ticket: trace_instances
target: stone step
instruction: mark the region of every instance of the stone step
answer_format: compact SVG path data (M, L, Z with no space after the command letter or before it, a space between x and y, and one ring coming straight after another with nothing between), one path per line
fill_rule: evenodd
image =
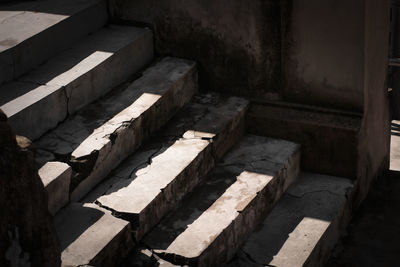
M300 165L300 145L291 142L250 135L246 135L234 150L228 153L224 158L208 176L204 184L196 188L192 193L182 200L182 205L174 212L161 221L142 241L146 247L151 248L154 254L173 264L195 266L221 266L232 258L238 249L254 229L271 209L290 184L294 181L298 174Z
M72 168L68 164L60 162L47 162L38 172L40 177L47 192L48 198L48 209L53 216L59 210L69 203L69 190L72 173Z
M69 47L74 43L88 34L95 31L100 28L106 23L108 18L106 1L102 0L44 0L40 1L28 1L9 4L4 4L1 6L0 17L1 24L0 31L0 84L15 79L32 68L42 63L59 52Z
M175 207L180 200L198 184L202 181L203 177L214 167L216 161L224 155L240 138L244 132L244 118L248 105L248 101L237 97L227 98L214 94L196 96L184 109L153 138L139 150L125 161L101 184L82 201L89 202L94 202L107 209L112 211L115 216L129 220L132 224L135 239L139 240L168 212Z
M243 267L274 266L279 267L324 266L341 233L345 229L350 217L350 192L353 187L351 180L343 178L307 173L302 173L295 184L293 184L260 226L249 238L228 267Z
M113 217L108 210L99 208L97 205L91 204L72 203L60 211L55 217L55 224L62 252L61 256L62 266L118 266L118 262L128 255L129 251L133 248L133 243L130 232L131 230L129 222Z
M33 140L54 127L69 115L103 95L115 86L125 81L149 63L153 56L153 47L152 34L150 30L132 27L111 25L87 37L73 47L56 56L35 70L13 82L3 85L0 89L0 108L7 114L10 123L18 134L26 136Z
M183 105L189 101L197 89L197 77L196 66L194 62L175 58L165 58L146 70L141 77L127 86L115 90L104 98L88 106L69 118L52 131L46 134L35 143L38 153L37 159L41 165L48 161L60 161L68 163L75 171L71 181L70 196L71 201L76 201L80 199L102 180L113 169L126 157L135 151L145 139L169 120Z

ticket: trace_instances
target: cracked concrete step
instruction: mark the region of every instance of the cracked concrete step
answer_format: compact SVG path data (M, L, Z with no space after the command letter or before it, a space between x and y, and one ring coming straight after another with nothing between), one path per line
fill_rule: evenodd
M37 138L47 131L53 128L70 114L100 97L117 85L125 81L149 63L153 57L153 49L152 34L150 30L132 27L111 25L87 37L73 47L58 55L25 76L20 77L17 81L4 85L0 89L0 107L9 118L10 123L18 134L26 136L33 140Z
M164 58L145 71L141 77L126 87L122 87L106 97L90 105L65 121L54 130L46 134L35 143L39 153L50 155L44 159L38 158L43 162L57 160L65 162L72 166L75 174L72 178L70 190L71 194L71 201L78 201L95 186L126 157L132 153L141 145L142 141L148 137L162 126L185 104L189 101L197 89L197 74L195 62L174 58Z
M302 173L297 181L292 185L260 226L249 238L228 267L258 267L265 266L288 267L313 266L324 266L342 231L346 228L350 215L350 205L349 194L353 187L351 180L343 178L307 173Z
M131 230L129 222L113 217L109 211L100 208L96 205L92 204L72 203L60 211L55 217L55 223L58 236L60 241L62 266L84 266L88 265L93 266L117 266L123 257L126 257L134 245L130 232Z
M251 232L262 220L297 176L299 171L300 163L300 145L291 142L250 135L246 135L234 150L228 153L224 158L208 176L205 183L197 188L190 194L182 200L182 205L174 212L161 221L142 241L146 247L151 248L154 254L173 264L195 266L221 266L232 258L236 252Z
M0 28L0 84L14 79L53 56L59 52L67 48L80 39L90 33L100 29L108 20L106 1L102 0L43 0L41 1L30 1L8 4L2 4L0 14L1 27Z
M139 240L168 212L175 207L180 200L198 184L202 181L203 177L214 167L216 161L230 149L240 138L243 134L245 113L248 107L248 101L240 98L234 97L227 98L209 94L195 97L190 104L186 107L167 125L139 150L120 165L111 175L83 200L96 203L110 210L118 216L131 221L135 239Z

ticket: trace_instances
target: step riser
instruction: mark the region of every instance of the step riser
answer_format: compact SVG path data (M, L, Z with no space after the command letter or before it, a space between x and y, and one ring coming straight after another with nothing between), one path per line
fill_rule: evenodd
M56 127L58 123L66 119L68 112L68 104L67 95L65 89L61 87L56 88L53 86L42 86L46 87L53 92L29 106L14 115L9 116L9 121L16 133L27 137L32 140L35 140L47 131Z
M197 90L197 71L195 67L191 67L193 68L165 94L160 98L151 107L141 114L139 118L135 119L125 128L119 129L108 143L99 150L97 158L93 168L88 177L87 177L71 192L71 201L78 201L83 197L107 175L113 169L124 159L138 148L144 140L150 136L150 134L157 130L169 120L183 105L189 101L192 96Z
M46 87L59 87L50 94L14 115L10 116L10 123L17 133L28 137L33 140L36 139L65 119L68 114L73 114L81 108L97 99L103 95L141 69L149 63L153 57L153 43L151 31L143 35L132 43L115 53L110 57L99 65L67 84L59 85L46 85ZM21 77L24 82L41 83L40 78L30 77ZM47 111L52 109L52 113Z
M39 65L51 57L63 50L69 47L74 43L88 34L95 31L105 25L108 19L107 8L106 1L100 1L99 3L69 17L21 43L16 46L9 49L0 54L0 58L4 58L0 63L0 70L8 70L0 75L0 84L13 80L31 69Z

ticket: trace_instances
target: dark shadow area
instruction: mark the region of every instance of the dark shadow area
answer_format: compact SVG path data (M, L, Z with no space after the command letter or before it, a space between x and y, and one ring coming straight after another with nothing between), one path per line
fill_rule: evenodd
M145 247L137 246L129 255L119 266L120 267L156 267L160 266L156 258L152 255L151 251L147 250Z
M71 244L76 240L87 230L104 216L104 212L94 208L86 207L79 203L74 203L69 205L58 213L55 219L56 228L59 235L60 245L61 251L63 251Z
M380 178L373 184L369 193L366 199L356 213L348 229L348 233L337 245L327 267L373 267L377 266L384 267L389 267L398 266L398 256L400 249L400 193L400 172L396 171L388 171L384 176Z

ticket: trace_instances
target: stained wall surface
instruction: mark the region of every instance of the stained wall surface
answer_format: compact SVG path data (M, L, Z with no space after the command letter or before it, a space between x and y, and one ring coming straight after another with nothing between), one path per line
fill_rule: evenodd
M146 22L154 29L156 53L163 55L170 55L197 60L199 67L199 77L201 88L240 95L266 97L271 93L279 90L281 78L280 51L280 2L273 0L254 0L250 1L236 0L170 0L166 1L150 0L110 0L111 13L114 19L132 22Z
M363 108L364 70L364 0L341 1L333 0L288 0L282 8L282 14L284 22L282 34L282 56L284 85L281 92L284 99L288 101L326 107L362 112Z

